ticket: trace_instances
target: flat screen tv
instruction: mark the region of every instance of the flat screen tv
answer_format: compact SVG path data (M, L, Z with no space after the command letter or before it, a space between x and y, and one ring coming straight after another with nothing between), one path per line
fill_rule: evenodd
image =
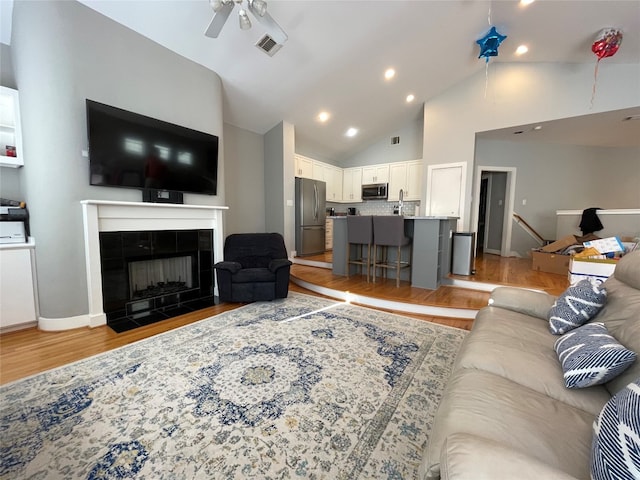
M143 189L163 190L213 195L217 195L218 136L194 130L110 106L87 99L86 103L89 150L90 185Z

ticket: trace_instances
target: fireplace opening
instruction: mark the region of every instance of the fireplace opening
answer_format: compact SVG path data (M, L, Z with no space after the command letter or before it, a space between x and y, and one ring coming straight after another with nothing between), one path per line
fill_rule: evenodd
M121 332L214 305L213 230L189 230L163 231L114 232L100 232L100 239L103 297L103 306L108 325L117 332Z
M176 293L193 288L192 261L192 256L182 256L176 257L150 260L146 260L130 262L128 266L130 290L130 299L137 300L151 298L167 294Z

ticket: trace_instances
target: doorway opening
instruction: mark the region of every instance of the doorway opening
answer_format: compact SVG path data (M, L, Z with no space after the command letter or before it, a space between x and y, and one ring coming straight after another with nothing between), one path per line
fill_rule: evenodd
M508 167L478 166L476 172L473 197L475 207L472 216L472 225L476 232L477 239L476 254L489 253L506 257L511 256L512 219L513 215L515 191L516 168Z

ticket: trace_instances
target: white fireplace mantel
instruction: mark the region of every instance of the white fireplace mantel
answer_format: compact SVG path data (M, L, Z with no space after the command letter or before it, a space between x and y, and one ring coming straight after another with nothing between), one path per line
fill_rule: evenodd
M212 229L214 242L214 263L223 260L223 224L222 213L229 208L224 206L195 205L92 200L81 200L83 213L86 267L88 290L89 314L88 325L92 327L106 324L106 316L103 309L102 282L100 256L99 233L113 231L181 230ZM215 291L217 296L217 286Z

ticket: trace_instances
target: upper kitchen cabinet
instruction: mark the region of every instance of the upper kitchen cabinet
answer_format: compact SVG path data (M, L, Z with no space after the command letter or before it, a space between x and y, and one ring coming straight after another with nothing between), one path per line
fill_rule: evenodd
M389 165L389 190L388 201L398 201L400 188L404 193L404 200L420 200L421 190L421 184L423 168L421 159L413 161L394 163Z
M313 178L313 160L309 158L295 154L295 176L303 178Z
M358 202L362 201L362 167L354 167L352 168L347 168L343 170L343 185L342 200L345 202Z
M0 86L0 166L11 167L17 168L24 166L24 160L22 146L21 127L18 91L7 87Z
M363 185L379 183L389 183L389 164L379 164L377 165L366 166L362 168L362 183Z
M336 202L342 201L343 181L343 171L341 168L329 165L325 165L324 170L324 180L326 183L326 200Z

